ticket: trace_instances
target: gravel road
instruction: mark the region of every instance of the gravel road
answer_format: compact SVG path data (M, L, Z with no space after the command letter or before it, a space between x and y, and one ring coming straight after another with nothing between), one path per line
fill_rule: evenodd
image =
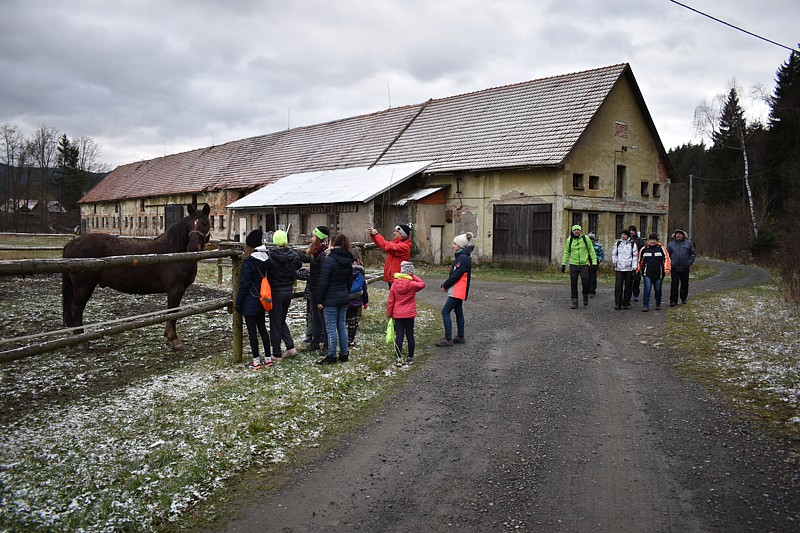
M430 348L436 352L368 425L348 435L323 457L299 471L282 490L244 508L242 515L227 524L227 532L283 531L614 531L800 531L800 478L795 447L752 430L699 385L680 378L671 367L676 355L662 344L662 328L668 311L640 313L638 304L630 311L613 311L613 287L602 286L588 307L570 311L567 276L561 284L495 283L475 280L466 306L467 344L448 348ZM692 284L691 295L745 285L763 278L762 270L717 262L718 275ZM444 300L442 293L428 289L419 296L439 307ZM441 280L429 279L428 287L437 287Z

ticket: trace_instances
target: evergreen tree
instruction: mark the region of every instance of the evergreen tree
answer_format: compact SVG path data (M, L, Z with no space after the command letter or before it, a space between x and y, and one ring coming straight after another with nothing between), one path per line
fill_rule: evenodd
M771 99L768 142L769 152L769 163L768 168L772 169L769 176L769 184L772 195L777 199L775 207L776 214L783 214L794 207L800 198L800 187L797 178L800 174L800 56L793 51L786 62L782 64L777 73L774 95Z
M80 154L78 146L70 141L64 133L60 139L58 147L58 169L59 173L56 182L60 189L60 197L61 205L68 211L75 211L78 207L78 202L83 194L86 179L85 172L79 168L79 162Z

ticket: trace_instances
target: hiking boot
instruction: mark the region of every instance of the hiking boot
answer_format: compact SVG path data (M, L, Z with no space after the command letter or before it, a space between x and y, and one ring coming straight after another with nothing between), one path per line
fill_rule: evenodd
M410 364L409 365L414 363L414 357L410 356L406 358L406 364Z
M338 361L336 357L334 356L330 356L330 355L316 362L317 365L329 365L336 364Z
M349 359L349 354L340 354L338 360L341 363L347 362Z
M453 344L464 344L465 342L465 338L462 336L457 336L452 339Z
M583 304L584 306L588 306L589 302L588 299L588 295L584 295L583 298Z
M643 307L641 311L644 312L649 312L649 308L645 307Z
M320 347L320 343L311 343L301 349L300 351L304 353L319 351Z
M661 306L660 304L656 304L655 309L657 310L661 310Z
M578 301L577 299L573 299L571 302L571 309L577 309L578 307Z
M445 338L435 342L435 346L440 347L444 347L453 346L453 341L454 340Z

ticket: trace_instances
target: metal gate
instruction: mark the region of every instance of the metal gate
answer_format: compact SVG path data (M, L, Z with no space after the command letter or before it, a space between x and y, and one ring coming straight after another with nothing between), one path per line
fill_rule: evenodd
M495 205L493 215L493 261L497 262L513 264L548 263L551 261L552 221L552 204L537 204L535 205Z

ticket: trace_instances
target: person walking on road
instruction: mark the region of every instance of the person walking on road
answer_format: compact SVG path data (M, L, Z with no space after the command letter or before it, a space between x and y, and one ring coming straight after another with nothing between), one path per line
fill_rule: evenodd
M638 270L634 272L632 280L632 293L633 301L639 302L641 278L641 274ZM640 251L644 248L645 244L644 240L639 235L635 225L631 225L628 229L630 238L634 243L639 251Z
M679 297L683 304L687 304L690 270L696 258L696 251L693 243L682 229L676 229L672 235L672 239L666 247L670 257L671 265L670 306L675 308Z
M632 281L634 272L637 270L638 262L638 249L634 241L631 239L627 230L623 230L619 238L614 245L612 251L612 261L615 272L615 310L630 309L630 305L632 293Z
M655 310L661 310L662 289L662 285L664 277L670 275L670 259L665 247L658 240L658 235L652 232L648 237L647 245L639 252L638 269L641 273L643 278L643 305L642 312L648 312L649 308L651 288L652 287L655 293Z
M453 241L454 259L452 263L449 276L440 286L441 290L447 292L448 297L441 311L444 330L444 338L434 343L438 347L446 347L454 344L463 344L465 340L465 326L463 310L463 302L467 299L471 278L471 254L474 249L472 232L467 233L456 236ZM452 337L452 325L451 312L455 312L457 332L457 337Z
M571 309L576 309L578 306L578 291L577 284L579 276L581 281L583 300L583 305L588 307L589 291L589 270L590 266L597 263L597 259L595 250L587 236L581 234L582 230L580 225L576 224L571 227L571 232L565 243L561 269L562 273L565 272L567 263L569 265L570 273L571 303Z
M404 336L407 340L408 352L406 364L413 364L415 352L414 322L417 313L416 302L416 293L425 288L425 282L416 275L413 263L404 260L401 264L401 272L394 275L395 280L389 292L386 313L388 317L394 319L395 339L396 366L402 366L402 353Z
M604 250L602 244L596 240L596 236L592 231L588 235L594 248L597 262L590 267L589 272L589 296L593 298L596 296L597 282L597 278L599 265L604 259Z
M393 241L388 241L382 237L374 227L369 227L368 230L372 240L377 246L387 254L384 266L384 279L390 287L394 280L394 274L401 271L400 266L402 261L409 261L411 252L412 244L410 237L411 225L401 224L394 227Z

